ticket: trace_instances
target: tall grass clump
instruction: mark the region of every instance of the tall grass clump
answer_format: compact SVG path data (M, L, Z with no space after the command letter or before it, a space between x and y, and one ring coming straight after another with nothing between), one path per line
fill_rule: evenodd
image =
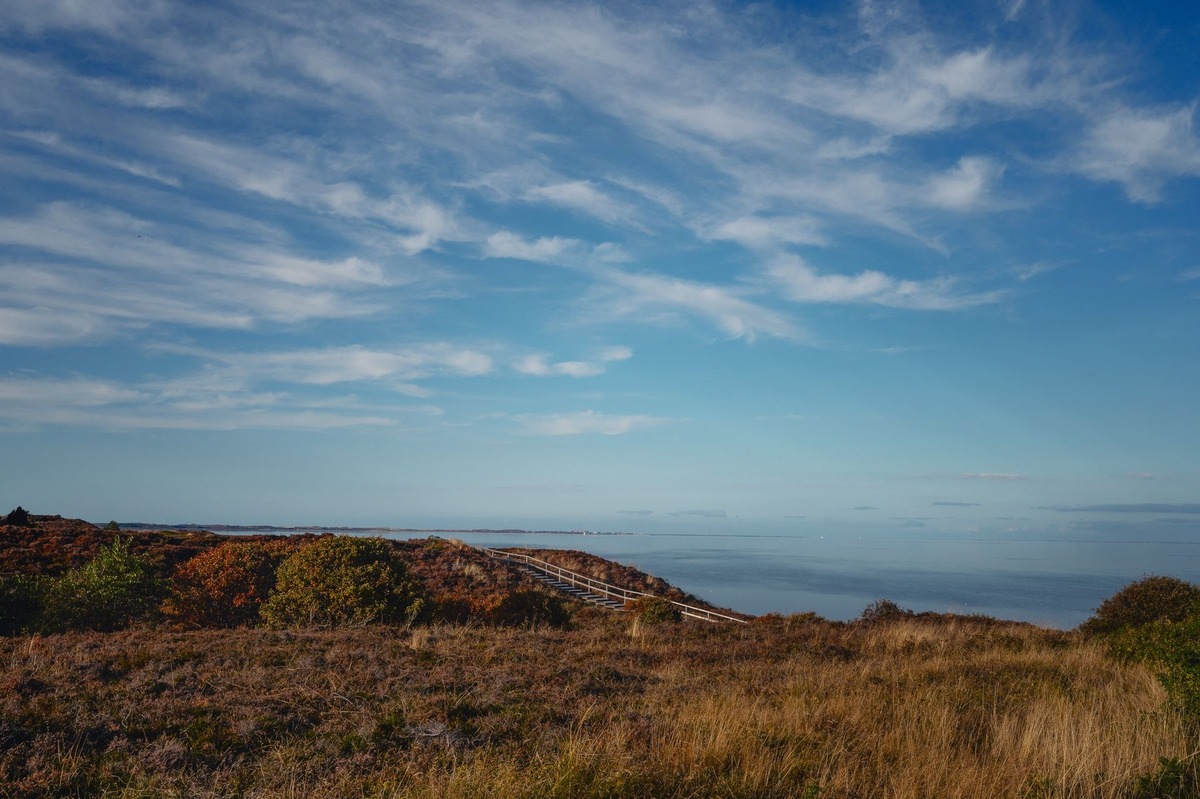
M325 536L305 545L284 560L277 571L275 588L261 608L261 617L269 626L280 627L299 625L341 626L374 623L399 623L414 620L424 608L425 600L420 586L409 574L403 558L389 542L379 538L357 538L342 536Z

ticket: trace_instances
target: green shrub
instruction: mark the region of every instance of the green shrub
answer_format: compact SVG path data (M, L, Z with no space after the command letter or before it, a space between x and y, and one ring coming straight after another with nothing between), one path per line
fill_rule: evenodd
M144 616L161 602L162 584L146 560L132 552L127 541L119 538L104 548L88 563L48 582L42 624L47 630L80 629L104 631L119 629Z
M658 597L641 597L626 604L626 611L632 613L642 624L653 625L681 621L683 617L679 608L669 601Z
M884 598L873 601L867 605L859 616L860 620L869 623L874 622L895 620L913 617L915 615L912 610L902 607L892 600Z
M0 635L16 635L34 629L41 614L45 589L44 581L37 576L20 574L0 576Z
M286 557L297 549L296 542L288 539L267 541L230 541L192 558L178 567L171 579L170 595L162 608L167 615L189 626L204 627L230 627L252 624L258 620L261 607L276 584L276 572Z
M320 538L302 547L286 559L278 569L275 589L261 609L261 618L276 627L307 624L336 626L413 621L421 612L425 603L419 584L410 577L406 566L398 551L384 539L330 536Z
M1173 703L1180 711L1200 719L1200 616L1193 616L1180 622L1160 621L1136 627L1129 626L1107 636L1110 649L1118 658L1146 662L1157 672Z
M1130 794L1129 799L1200 799L1200 774L1195 760L1168 758L1161 758L1159 768L1157 772L1139 777L1134 792Z
M1093 616L1080 626L1081 631L1090 634L1102 634L1116 632L1124 628L1135 628L1159 622L1176 622L1181 621L1200 610L1200 587L1180 579L1166 576L1147 576L1126 586L1102 603Z

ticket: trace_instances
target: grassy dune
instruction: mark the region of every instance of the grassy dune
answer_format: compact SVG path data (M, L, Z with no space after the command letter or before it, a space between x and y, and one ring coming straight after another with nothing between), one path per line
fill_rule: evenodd
M79 520L32 516L27 524L0 527L0 621L11 635L0 638L0 797L392 797L408 799L527 798L843 797L847 799L1200 799L1197 762L1200 698L1200 588L1169 577L1143 579L1106 601L1084 635L977 617L914 615L881 600L854 623L827 622L810 614L764 617L743 625L672 621L651 603L626 613L562 603L522 572L470 548L438 539L392 542L325 537L226 541L221 536L138 533L127 541ZM684 596L656 578L584 553L539 551L540 556L634 589Z
M1139 778L1158 771L1161 757L1184 758L1197 749L1196 732L1171 709L1157 679L1142 666L1115 662L1099 647L1067 633L983 620L910 619L846 625L805 618L769 619L744 626L690 623L643 626L620 614L578 612L573 630L526 630L466 626L290 631L246 629L183 632L144 628L106 634L80 633L0 640L0 796L519 797L1119 797L1159 795L1139 788Z

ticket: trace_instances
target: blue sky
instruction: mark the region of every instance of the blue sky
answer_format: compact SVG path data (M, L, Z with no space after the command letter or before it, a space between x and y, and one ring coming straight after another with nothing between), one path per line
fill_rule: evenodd
M257 4L47 0L0 7L0 502L97 520L582 527L606 529L779 529L849 523L952 531L1099 530L1197 532L1200 509L1200 133L1200 15L1192 4L1074 3L545 3L516 0Z

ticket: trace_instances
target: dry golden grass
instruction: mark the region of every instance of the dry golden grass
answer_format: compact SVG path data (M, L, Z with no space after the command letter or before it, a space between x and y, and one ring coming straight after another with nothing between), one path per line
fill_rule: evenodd
M1008 796L1117 798L1127 796L1136 776L1154 771L1161 756L1186 757L1196 744L1184 721L1164 708L1165 695L1157 680L1141 667L1115 664L1097 647L1018 626L995 638L968 624L901 621L872 629L858 641L862 656L848 662L799 657L767 664L745 662L719 682L702 688L687 666L674 661L655 671L658 686L644 698L641 710L654 721L648 733L621 719L574 729L555 751L555 758L522 771L485 759L458 768L412 796L582 796L629 795L763 797L818 796L841 797L993 799Z
M1115 662L1097 647L1070 634L978 620L912 619L868 625L840 625L809 619L725 626L690 623L632 627L629 617L591 613L572 631L451 627L285 632L254 630L80 634L0 641L0 797L44 795L467 798L756 797L1108 799L1129 796L1139 776L1156 771L1161 757L1185 758L1197 749L1195 730L1168 708L1159 682L1141 666Z

